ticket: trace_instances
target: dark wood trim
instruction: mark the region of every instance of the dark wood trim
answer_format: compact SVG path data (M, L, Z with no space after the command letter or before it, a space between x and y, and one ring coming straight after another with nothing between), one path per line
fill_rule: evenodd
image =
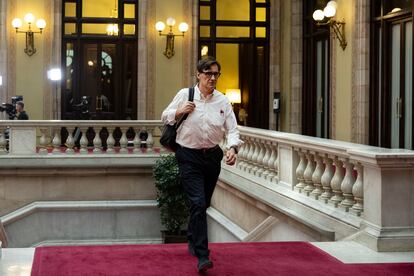
M317 96L317 74L317 41L328 41L328 48L326 49L328 56L327 64L330 64L329 58L330 54L329 37L330 39L329 27L325 26L317 26L312 17L313 11L317 9L315 0L310 1L303 1L302 10L303 8L303 56L302 54L303 62L302 99L302 134L312 136L316 136L317 116L318 101ZM322 120L322 131L321 136L329 138L330 134L329 127L330 129L330 86L328 82L328 92L322 87L322 96L327 103L328 101L327 110L323 109ZM327 116L328 124L328 129L324 129L324 116ZM328 68L327 80L329 83L330 76L329 65ZM328 97L328 99L325 98L325 91ZM322 69L323 71L325 69L324 65ZM323 73L323 81L325 77Z
M385 14L385 10L389 10L390 3L384 0L376 2L372 0L371 4L371 33L370 37L371 41L371 56L370 65L372 69L370 76L370 136L369 141L371 145L386 147L391 147L392 134L391 131L391 121L396 114L391 114L393 105L392 98L392 27L397 24L401 25L400 52L400 75L399 79L400 87L399 96L403 101L403 105L407 104L404 93L405 91L405 78L407 78L405 68L406 61L405 48L405 42L406 38L405 25L406 22L413 22L414 16L414 8L410 11L405 10L400 12L389 14ZM407 119L413 121L413 118L406 118L403 113L400 120L399 139L399 147L405 148L405 123ZM377 68L380 68L381 76L378 75ZM381 130L377 128L381 119ZM381 65L377 56L381 56ZM381 87L378 86L381 77ZM379 31L381 34L381 41L379 38ZM381 99L381 105L378 103ZM401 111L404 112L404 107ZM411 78L414 78L414 74ZM413 105L414 103L408 103Z

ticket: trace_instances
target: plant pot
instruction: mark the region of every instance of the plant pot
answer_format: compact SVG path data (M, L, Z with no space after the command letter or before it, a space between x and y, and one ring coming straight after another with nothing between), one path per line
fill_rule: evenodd
M187 241L186 231L184 230L183 230L179 233L174 233L169 231L163 230L165 231L161 231L162 235L163 243L186 243Z

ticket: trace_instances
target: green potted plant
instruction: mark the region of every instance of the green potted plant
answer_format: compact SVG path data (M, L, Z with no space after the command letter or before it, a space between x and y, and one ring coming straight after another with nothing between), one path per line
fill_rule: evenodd
M165 244L166 243L181 242L186 242L186 236L183 230L188 218L188 208L186 202L187 199L180 181L178 164L174 154L169 154L163 155L156 161L153 171L153 175L155 180L155 185L157 189L157 200L160 211L161 223L164 227L166 231L162 231Z

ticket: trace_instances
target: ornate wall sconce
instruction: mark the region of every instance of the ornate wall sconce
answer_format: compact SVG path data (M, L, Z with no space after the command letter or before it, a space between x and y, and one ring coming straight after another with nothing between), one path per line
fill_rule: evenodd
M161 32L165 29L165 23L161 21L158 21L155 26L156 30L158 31L160 36L166 36L166 48L164 52L164 54L167 58L171 58L175 54L174 47L174 37L177 36L184 36L184 33L187 32L189 27L187 23L183 22L179 24L179 31L183 34L177 35L172 32L172 28L175 24L176 23L175 19L170 17L171 18L167 18L166 23L169 27L169 31L166 35Z
M335 16L337 8L337 3L334 1L329 1L323 11L321 10L316 10L313 14L313 18L316 22L317 20L317 25L321 26L324 25L329 25L333 30L337 39L339 40L340 45L344 51L348 43L347 42L345 36L345 24L344 20L340 21L335 20L333 17ZM322 22L325 18L325 16L328 20L326 22Z
M41 34L46 25L46 21L43 19L39 19L36 21L36 25L39 30L40 31L33 31L31 27L35 20L35 18L33 14L29 13L25 15L24 19L25 21L28 25L28 30L18 30L21 28L22 24L22 19L18 18L13 19L12 24L12 26L16 29L16 33L25 33L26 35L26 47L24 51L28 56L32 56L37 51L34 47L34 35L35 33L39 33Z

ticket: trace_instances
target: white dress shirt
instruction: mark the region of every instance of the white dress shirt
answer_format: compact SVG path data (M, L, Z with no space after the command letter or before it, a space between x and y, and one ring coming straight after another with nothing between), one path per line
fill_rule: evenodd
M194 99L195 107L194 111L190 113L185 121L181 125L177 131L177 135L176 142L184 147L196 149L211 148L219 144L224 137L227 136L227 148L233 146L238 147L243 143L240 139L239 132L237 128L237 121L231 105L227 97L220 92L216 90L206 98L203 97L198 87L199 86L195 86L194 91ZM176 123L175 116L177 109L183 105L188 101L189 92L189 88L184 88L177 93L173 100L163 112L161 118L164 123L172 125Z

